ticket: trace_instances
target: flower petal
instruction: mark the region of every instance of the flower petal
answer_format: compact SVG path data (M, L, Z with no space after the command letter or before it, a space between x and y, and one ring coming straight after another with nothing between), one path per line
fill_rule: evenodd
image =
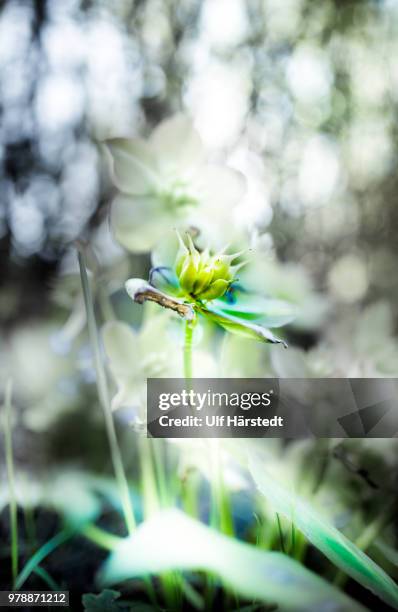
M213 164L208 164L202 168L196 178L196 182L203 196L205 203L213 209L213 207L227 209L230 216L231 208L241 200L246 190L246 181L244 175L238 171L230 167Z
M129 196L119 195L115 199L112 205L111 212L111 224L115 237L120 244L132 252L137 253L150 251L162 237L167 229L173 226L173 220L171 216L161 208L160 202L156 197L146 196Z
M102 338L106 354L110 364L110 368L115 378L118 379L125 376L131 377L134 365L140 361L140 356L137 352L138 345L138 336L130 326L126 323L118 321L110 321L103 326L102 331Z
M148 144L142 140L136 139L131 139L115 138L105 142L109 154L114 184L124 193L136 195L147 195L155 191L159 183L159 176L157 168L156 158Z
M161 123L152 133L150 139L150 143L152 150L156 151L157 156L165 170L172 169L189 170L203 163L205 156L205 151L200 136L194 128L191 119L182 114L177 114Z
M102 329L102 338L110 370L117 386L117 391L115 395L112 399L112 409L115 410L122 406L131 406L136 405L137 390L139 386L139 381L138 374L141 357L138 336L129 325L123 322L116 321L112 321L105 324Z
M179 247L176 231L170 231L165 234L152 251L151 256L152 266L157 267L164 266L172 268L174 266Z
M225 166L208 165L200 169L195 178L195 193L201 203L200 207L194 208L190 211L189 218L190 225L198 229L200 233L197 243L203 247L208 245L217 250L227 243L240 244L243 237L242 228L234 221L233 210L244 194L246 186L245 179L241 173Z

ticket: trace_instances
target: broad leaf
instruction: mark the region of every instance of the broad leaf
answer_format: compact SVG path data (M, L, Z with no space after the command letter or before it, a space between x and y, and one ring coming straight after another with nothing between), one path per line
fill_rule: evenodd
M278 552L266 552L218 533L214 530L190 518L178 510L172 509L161 512L142 524L131 537L125 539L114 551L104 565L99 577L99 582L103 585L109 585L136 577L165 572L178 569L183 571L202 570L217 574L225 584L243 598L277 603L281 610L290 610L312 612L332 611L337 612L355 612L364 611L363 607L349 598L337 589L290 558Z
M313 508L305 501L293 492L289 491L273 478L267 470L256 459L254 455L250 457L249 465L252 475L260 491L272 505L277 513L282 514L295 524L308 540L345 573L373 592L390 605L398 610L398 587L385 571L381 568L343 534L327 521Z
M287 347L287 344L281 339L277 337L267 329L257 324L252 323L238 317L217 310L207 305L208 306L200 306L199 312L210 320L219 325L228 331L239 335L263 342L276 344L280 343Z
M83 607L85 612L107 612L128 612L130 607L118 601L121 595L120 592L112 590L106 589L99 594L87 594L83 595L82 600Z

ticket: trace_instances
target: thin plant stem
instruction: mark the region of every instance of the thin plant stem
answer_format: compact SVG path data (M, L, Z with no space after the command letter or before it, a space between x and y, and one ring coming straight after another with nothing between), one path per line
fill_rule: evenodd
M81 281L85 305L90 342L93 355L96 374L96 379L99 398L104 412L105 423L110 449L113 467L120 494L127 529L130 534L134 531L136 524L128 485L114 423L111 407L110 397L106 375L101 356L99 336L94 311L93 298L87 274L85 256L82 250L80 250L78 256L80 271Z
M293 558L295 556L296 544L296 529L294 524L292 521L291 526L291 547L290 554Z
M41 578L46 585L53 591L59 591L61 590L60 586L59 586L45 569L40 566L37 566L34 571L33 573L34 573Z
M162 501L158 492L156 467L154 453L153 440L143 437L138 440L139 444L141 468L141 476L144 517L148 518L158 511ZM180 608L181 590L180 579L177 573L173 572L165 572L160 577L160 583L168 609L172 610L176 610Z
M9 491L9 506L10 524L11 546L11 567L13 584L13 588L15 588L18 572L18 530L17 507L15 488L15 478L13 454L12 431L12 381L8 380L6 385L5 394L5 448L7 471Z
M280 546L283 553L285 553L286 552L284 543L284 539L283 532L281 524L280 516L277 512L276 514L277 524L279 534Z
M212 463L211 468L215 474L211 481L212 497L212 524L219 527L221 531L227 535L234 535L234 529L229 497L226 491L223 478L223 468L220 453L218 440L213 439L209 441L209 454ZM191 322L186 321L185 326L184 353L184 377L188 380L193 378L192 357L192 346L194 326Z
M222 456L221 458L219 439L210 439L209 442L210 447L211 467L213 474L211 486L213 502L212 507L212 522L213 526L219 528L222 533L230 536L234 536L234 527L231 508L230 499L224 483Z
M187 321L185 323L185 329L184 346L183 353L184 361L183 359L184 367L184 377L187 379L191 379L193 376L192 361L192 350L193 330L194 328L191 322Z
M21 589L23 585L29 577L41 563L44 559L61 545L68 540L74 535L74 531L70 529L64 529L49 540L38 550L34 554L27 562L18 576L15 585L15 589L17 590Z
M123 539L108 532L96 526L95 524L89 523L82 528L81 532L86 538L100 546L102 548L112 551L123 541Z
M138 441L140 453L141 475L142 495L143 499L144 513L145 518L148 518L159 510L159 502L156 481L155 471L153 461L151 445L151 440L145 437L139 437Z
M181 587L184 594L188 602L197 610L204 610L204 599L183 576L181 576Z
M166 450L163 445L163 441L158 439L152 439L151 443L153 454L156 476L158 485L160 505L166 508L169 504L170 495L167 484L166 469Z

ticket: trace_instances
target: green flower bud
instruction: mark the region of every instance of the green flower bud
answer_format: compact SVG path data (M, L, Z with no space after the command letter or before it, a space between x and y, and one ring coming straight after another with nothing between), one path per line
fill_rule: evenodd
M189 252L180 235L179 232L176 232L179 243L179 249L176 256L175 263L175 270L178 277L180 274L185 261L186 257L189 253Z
M214 260L213 267L214 271L213 280L226 279L230 280L232 278L231 274L230 265L231 260L229 256L225 256L220 255Z
M178 234L179 248L175 262L175 271L179 280L180 285L184 293L192 300L211 300L222 296L227 290L234 278L236 272L244 263L233 266L232 263L241 253L227 255L222 251L212 256L207 249L200 253L194 246L191 236L187 234L187 246Z
M230 281L222 279L218 279L212 283L208 289L200 294L200 300L212 300L221 297L227 290L230 284Z
M181 271L178 277L181 286L184 291L190 294L197 278L198 272L193 259L188 254L183 263Z

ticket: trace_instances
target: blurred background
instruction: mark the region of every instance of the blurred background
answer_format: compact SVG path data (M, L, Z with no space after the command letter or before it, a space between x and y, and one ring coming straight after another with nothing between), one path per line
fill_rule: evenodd
M86 236L105 220L112 194L99 143L108 136L145 134L163 118L181 109L191 115L206 145L217 156L222 151L231 165L246 173L249 191L240 208L241 219L257 236L263 248L283 262L302 263L318 290L328 293L343 311L381 299L387 300L397 326L398 194L396 119L398 104L398 0L325 0L315 3L308 0L186 0L182 2L170 0L50 0L2 1L0 21L0 270L1 286L0 317L4 327L28 316L46 316L50 289L69 247L77 237Z
M205 358L212 373L221 363L225 375L233 377L398 376L398 172L397 112L398 108L398 0L27 0L2 0L0 13L0 396L7 376L13 377L14 455L16 467L16 498L25 515L23 562L55 532L61 516L88 500L83 492L98 475L111 474L111 462L98 401L76 261L75 240L87 241L95 250L101 268L92 276L99 324L113 317L135 324L142 320L142 307L132 304L122 288L128 276L147 276L150 256L126 255L109 233L109 211L114 193L101 143L112 136L147 136L163 119L181 111L191 116L214 162L222 159L246 175L248 190L238 207L238 215L259 254L258 289L298 306L299 318L280 332L290 342L288 351L219 334L223 348L216 355L212 336L204 331ZM300 473L306 475L325 455L332 456L331 499L344 509L345 523L356 536L396 493L398 479L396 439L371 441L351 440L348 449L337 441L324 450L320 441L291 447L286 470L295 471L300 453L309 452L310 461ZM49 565L50 574L82 593L92 589L98 554L79 541ZM155 319L151 319L137 341L140 352L136 375L145 396L145 379L156 371L167 375L172 349L164 345L160 354ZM137 440L127 425L128 417L121 409L115 415L127 473L137 479ZM166 449L170 473L183 489L186 475L202 466L189 444L185 452ZM8 492L2 439L0 435L0 537L9 542ZM122 529L106 505L104 524ZM181 344L181 330L175 324L173 342ZM362 513L357 526L351 512ZM252 522L252 506L245 512Z

